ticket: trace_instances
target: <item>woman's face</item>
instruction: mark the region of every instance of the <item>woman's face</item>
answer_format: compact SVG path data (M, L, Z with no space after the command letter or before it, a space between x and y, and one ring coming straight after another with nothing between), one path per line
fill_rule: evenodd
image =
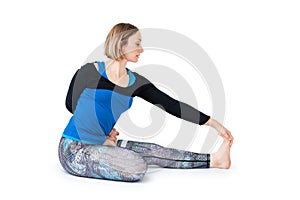
M136 33L129 37L127 43L122 49L124 56L125 59L130 62L137 62L140 55L144 50L143 49L141 45L141 35L139 31L136 32Z

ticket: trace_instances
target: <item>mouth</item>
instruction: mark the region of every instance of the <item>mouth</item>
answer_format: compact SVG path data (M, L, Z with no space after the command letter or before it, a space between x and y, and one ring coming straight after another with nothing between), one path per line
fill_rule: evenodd
M138 59L140 55L136 55L136 56Z

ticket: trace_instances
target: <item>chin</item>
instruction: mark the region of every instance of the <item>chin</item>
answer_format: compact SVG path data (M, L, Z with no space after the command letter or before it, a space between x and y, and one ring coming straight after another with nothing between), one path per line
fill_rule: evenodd
M136 63L138 62L138 58L134 59L130 59L129 61L131 62Z

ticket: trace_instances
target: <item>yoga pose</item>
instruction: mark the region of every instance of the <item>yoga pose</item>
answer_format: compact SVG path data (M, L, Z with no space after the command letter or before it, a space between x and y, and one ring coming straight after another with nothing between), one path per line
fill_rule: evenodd
M148 165L157 165L161 167L182 169L197 168L217 168L228 169L230 165L230 150L233 140L231 133L222 125L211 117L184 103L174 99L161 91L145 77L125 67L128 62L137 62L143 50L141 43L141 35L137 27L127 23L121 23L114 26L109 33L105 42L105 54L109 59L105 61L98 61L86 64L77 70L71 81L66 99L66 107L73 114L63 133L59 146L59 158L63 168L71 174L78 176L123 181L138 181L142 179L146 172ZM130 108L135 95L163 109L167 112L182 119L201 125L207 125L215 128L224 140L222 144L216 152L211 154L198 153L163 147L157 144L134 141L116 140L119 133L114 127L121 114Z

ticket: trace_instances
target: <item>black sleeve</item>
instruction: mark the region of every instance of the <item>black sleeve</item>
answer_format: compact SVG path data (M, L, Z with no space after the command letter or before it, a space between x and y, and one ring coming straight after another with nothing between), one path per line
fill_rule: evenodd
M101 77L99 73L97 73L97 71L94 65L94 63L87 63L77 70L72 79L67 93L65 104L68 111L72 113L74 112L77 105L78 100L81 94L85 88L93 88L93 89L97 88L99 81Z
M187 104L179 101L169 96L160 90L156 87L150 82L147 82L149 83L143 85L139 90L136 95L153 104L163 109L170 114L182 119L201 125L205 124L209 119L210 117Z
M80 70L77 70L73 77L69 86L69 88L67 94L65 103L66 107L69 112L73 113L76 107L77 102L80 95L84 88L84 84L79 84L79 80L77 79L78 71Z

